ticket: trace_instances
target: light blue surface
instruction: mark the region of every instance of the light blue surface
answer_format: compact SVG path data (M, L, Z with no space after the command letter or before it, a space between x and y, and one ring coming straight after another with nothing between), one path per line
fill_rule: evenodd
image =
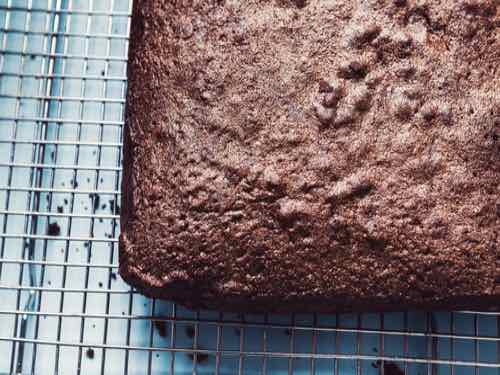
M371 365L380 357L398 359L398 365L410 374L499 374L499 318L493 313L418 313L270 316L220 314L215 312L192 312L164 301L153 301L133 292L116 274L117 256L118 212L110 210L110 201L119 202L122 129L130 4L128 0L0 0L0 225L2 229L0 248L0 373L71 374L75 373L136 374L191 374L378 374L379 370ZM48 222L60 226L60 236L47 237ZM152 315L163 321L164 338L153 322ZM86 351L91 346L95 357L88 358ZM199 351L195 362L192 355L194 347ZM94 192L98 193L99 204L95 203Z

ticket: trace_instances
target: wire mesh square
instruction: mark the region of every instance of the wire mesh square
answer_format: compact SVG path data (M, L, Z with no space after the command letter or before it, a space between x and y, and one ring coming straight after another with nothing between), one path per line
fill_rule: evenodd
M499 314L495 312L406 312L386 314L279 315L224 314L212 311L191 311L167 301L149 299L135 292L117 274L123 115L125 102L127 53L131 6L130 0L0 0L0 299L0 373L203 374L329 374L452 375L459 374L492 375L500 372L500 333Z

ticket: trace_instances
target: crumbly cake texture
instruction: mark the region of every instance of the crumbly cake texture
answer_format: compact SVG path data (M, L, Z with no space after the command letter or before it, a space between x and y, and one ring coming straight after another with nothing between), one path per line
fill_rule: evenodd
M128 99L126 117L120 251L120 273L125 280L147 295L175 300L190 307L238 311L330 311L486 307L500 305L500 1L471 0L137 0L135 4L131 30Z

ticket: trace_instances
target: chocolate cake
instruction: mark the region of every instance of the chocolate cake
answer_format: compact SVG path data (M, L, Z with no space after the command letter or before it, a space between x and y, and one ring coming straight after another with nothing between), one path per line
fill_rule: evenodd
M126 118L120 248L120 275L145 295L175 300L190 307L238 311L331 311L493 307L500 306L500 12L497 0L135 0L130 39L129 84Z

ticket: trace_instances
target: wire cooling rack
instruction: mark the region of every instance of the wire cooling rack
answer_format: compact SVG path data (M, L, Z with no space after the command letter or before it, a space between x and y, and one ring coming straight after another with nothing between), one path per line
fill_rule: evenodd
M129 0L0 0L0 373L53 374L89 373L94 374L315 374L354 375L383 373L392 375L495 374L500 373L500 314L493 312L464 312L316 315L237 315L203 311L193 312L165 301L147 299L129 288L117 274L117 250L121 164L121 142L126 84L126 56L131 6Z

